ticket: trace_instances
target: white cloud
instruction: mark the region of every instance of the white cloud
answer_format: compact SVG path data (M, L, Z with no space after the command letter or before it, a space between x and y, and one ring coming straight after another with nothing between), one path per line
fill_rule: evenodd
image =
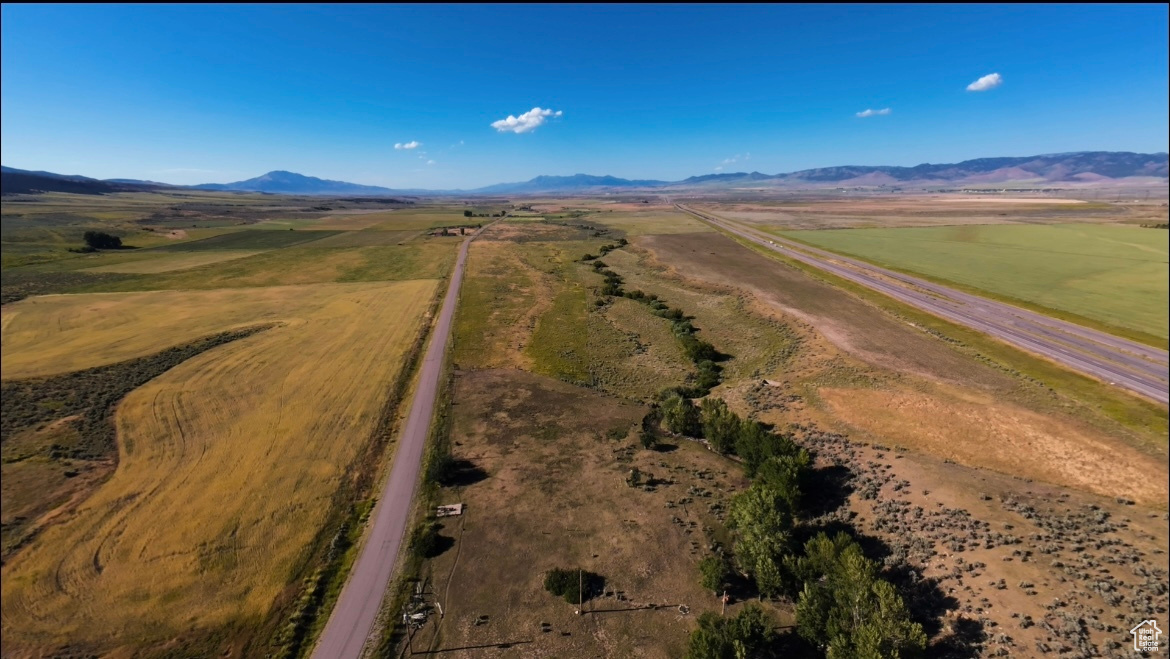
M393 147L397 150L412 150L417 148L423 144L417 141L412 141L405 143L396 143Z
M429 165L435 165L436 163L436 161L432 159L433 160L428 160L426 164Z
M492 122L491 126L499 132L525 133L534 130L545 123L546 119L550 117L561 117L564 112L534 107L533 109L522 114L518 117L510 115L507 118Z
M996 88L1002 84L1003 80L1002 76L998 73L991 73L980 78L966 87L967 91L974 91L978 92L985 91Z
M751 160L751 153L747 153L745 154L737 154L731 157L723 159L720 164L720 170L723 166L736 163L742 160Z
M723 170L723 166L716 166L713 171L720 172Z
M884 108L879 110L867 109L861 112L857 112L855 116L863 118L875 116L883 116L891 114L891 108Z

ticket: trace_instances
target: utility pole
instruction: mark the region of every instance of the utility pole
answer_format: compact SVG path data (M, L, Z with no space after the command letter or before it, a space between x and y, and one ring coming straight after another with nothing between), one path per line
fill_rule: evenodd
M728 600L727 593L726 589L724 589L722 599L721 597L722 604L721 617L725 617L726 609L726 605Z
M583 614L583 570L579 566L579 615Z

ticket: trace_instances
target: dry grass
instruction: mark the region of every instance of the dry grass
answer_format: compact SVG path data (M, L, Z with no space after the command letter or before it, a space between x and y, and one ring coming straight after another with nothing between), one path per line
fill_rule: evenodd
M1150 422L1121 424L1073 389L1066 390L1054 379L1051 389L1012 370L1031 358L1019 354L1013 361L995 362L969 348L943 341L848 293L716 236L702 235L647 236L637 240L662 264L677 264L675 272L665 269L666 281L657 284L631 267L626 287L642 284L664 296L675 295L717 347L738 356L725 371L730 383L718 391L730 401L756 411L761 419L780 424L810 422L886 443L912 447L943 458L1092 492L1128 492L1133 499L1164 507L1168 496L1166 486L1124 480L1165 458L1164 411ZM786 367L758 370L779 385L752 393L750 385L733 381L751 375L735 368L740 351L758 347L759 339L738 338L720 324L729 314L705 312L730 296L701 301L705 286L751 295L746 308L782 319L803 337L802 351ZM619 251L606 257L620 271L635 255L619 257ZM1119 455L1135 467L1112 469ZM1147 409L1131 402L1129 412ZM734 325L745 328L751 325L736 318Z
M221 252L211 251L150 254L150 258L128 262L105 265L84 269L83 272L107 272L137 274L154 274L187 269L252 256L261 251L234 250Z
M460 294L459 321L454 331L453 362L463 368L527 367L532 360L523 352L530 341L537 319L549 303L549 294L542 273L527 265L514 244L502 241L478 240L471 245L468 258L466 277Z
M445 614L436 639L434 621L413 639L413 648L444 650L507 642L516 643L509 656L528 657L612 656L677 657L684 655L687 636L699 612L719 609L717 599L699 586L697 566L712 539L703 528L723 526L708 505L726 501L731 493L745 484L736 465L692 443L666 452L634 450L634 439L608 439L610 429L629 429L646 409L562 382L510 369L459 373L456 382L453 437L459 441L454 457L472 462L486 477L455 490L443 490L444 502L466 502L466 516L445 520L440 535L454 540L454 546L430 562L426 569ZM542 586L543 573L554 567L580 567L605 576L610 591L623 591L625 600L605 596L587 603L587 615L574 615L575 606L547 593ZM626 486L624 479L633 466L661 481L650 491ZM692 485L714 492L712 497L694 497L692 504L666 506L684 498ZM679 604L688 605L690 614L679 615ZM487 616L487 624L475 625L478 616Z
M669 386L682 384L695 368L685 355L669 328L670 321L654 316L646 305L624 298L615 298L611 303L588 315L588 338L591 361L590 367L598 387L610 393L647 401L651 400L661 391Z
M26 318L35 310L57 319L85 316L86 304L109 302L124 312L104 315L118 321L96 332L87 324L56 328L56 336L42 336L36 345L65 345L75 352L55 350L24 371L60 372L81 363L110 360L110 350L94 359L95 336L108 342L120 336L141 347L149 344L143 325L157 344L176 340L151 324L161 317L135 309L203 310L202 322L226 330L251 313L250 321L281 320L285 325L207 352L178 366L127 396L116 415L121 454L116 474L68 518L47 529L3 569L3 622L6 653L68 643L105 648L162 641L176 634L263 616L283 589L328 512L331 499L376 422L383 397L393 381L435 289L433 280L245 292L165 293L48 298L55 306L20 309Z
M660 210L649 212L605 212L589 216L587 220L601 223L622 231L629 236L653 234L693 233L711 231L710 227L687 214L671 210Z
M964 464L1068 486L1106 496L1121 496L1152 506L1165 506L1170 493L1166 482L1144 476L1165 464L1165 460L1104 439L1075 424L1028 410L1011 403L984 396L973 398L941 393L934 395L910 391L825 388L818 390L830 413L849 426L857 436L871 436L901 446L910 447Z
M727 238L708 234L681 234L641 238L636 242L650 251L658 262L683 274L687 279L746 292L778 312L810 324L846 353L876 367L924 375L933 379L1007 392L1015 385L1006 375L971 359L932 337L836 288L746 249Z

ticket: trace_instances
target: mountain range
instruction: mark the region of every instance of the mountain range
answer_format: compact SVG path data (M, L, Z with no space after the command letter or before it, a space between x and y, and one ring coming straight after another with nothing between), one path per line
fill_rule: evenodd
M952 187L957 185L1018 184L1081 184L1106 183L1123 179L1166 179L1170 174L1167 153L1102 152L1098 151L1019 157L982 158L951 164L923 164L912 167L850 165L811 169L772 175L755 172L722 173L694 176L680 181L638 180L580 174L569 176L540 176L524 182L497 184L472 190L443 190L395 189L329 180L279 170L239 182L180 186L130 179L101 179L0 167L3 194L57 191L89 194L169 188L307 195L430 195L451 194L474 195L515 195L560 192L594 192L612 190L670 190L738 188L794 188L855 186L872 187Z

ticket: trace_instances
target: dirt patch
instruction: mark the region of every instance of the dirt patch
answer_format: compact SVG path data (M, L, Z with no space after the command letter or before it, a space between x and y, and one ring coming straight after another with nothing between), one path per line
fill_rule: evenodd
M917 329L828 284L816 280L800 271L746 249L722 235L704 233L644 236L635 239L636 244L650 251L659 262L675 269L680 276L702 282L745 289L770 306L807 322L841 350L869 364L897 371L909 371L937 380L997 391L1010 390L1014 385L1007 376L956 351Z
M904 446L920 448L939 457L1110 496L1122 496L1149 505L1166 505L1168 493L1166 481L1145 477L1164 466L1164 462L1131 448L1104 441L1073 425L1004 402L937 397L915 392L824 388L818 392L835 416L852 427Z

